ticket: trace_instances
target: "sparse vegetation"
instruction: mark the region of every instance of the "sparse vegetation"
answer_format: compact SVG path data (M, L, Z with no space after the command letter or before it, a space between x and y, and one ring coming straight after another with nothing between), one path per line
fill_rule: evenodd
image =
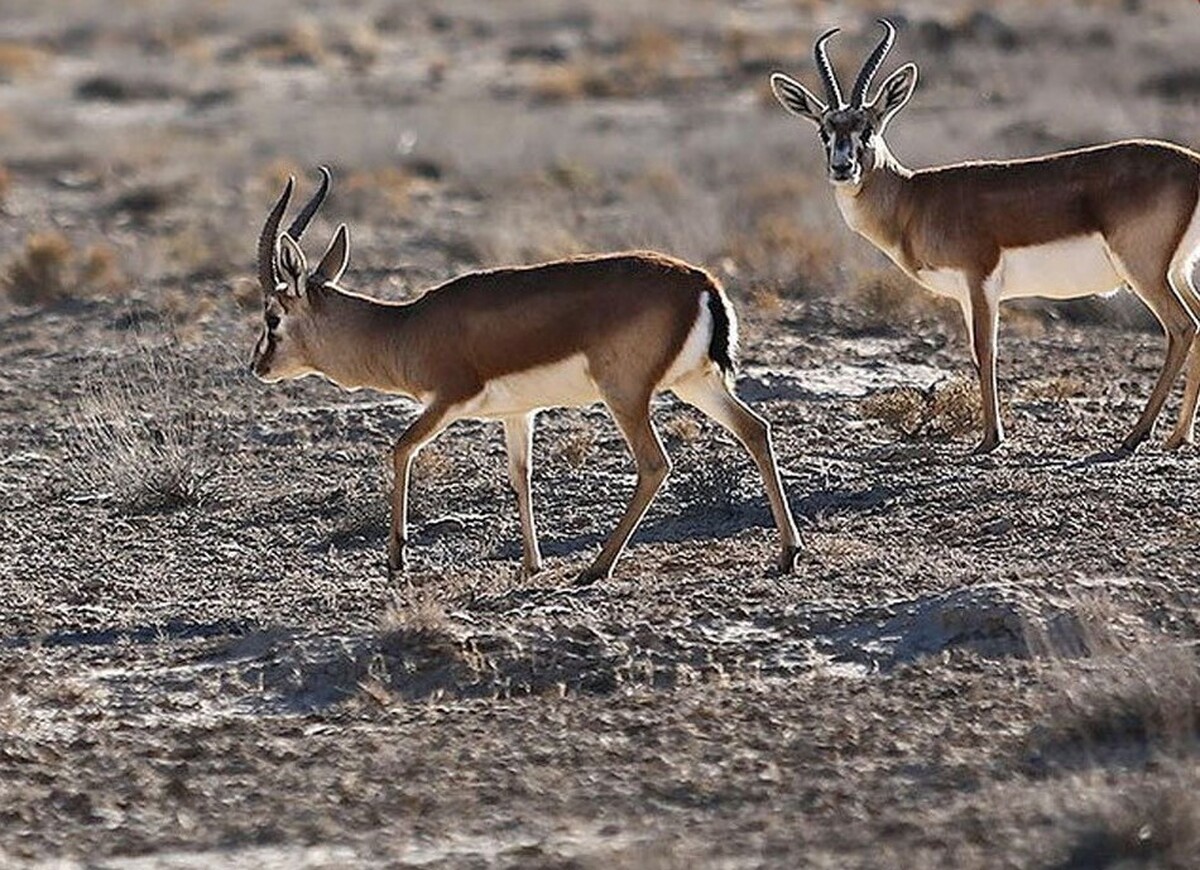
M778 67L817 87L811 40L826 27L843 27L831 54L844 75L874 40L874 18L895 15L900 34L886 70L915 60L922 80L893 146L910 165L1020 155L1135 135L1194 141L1194 7L1118 0L904 6L812 0L613 2L336 0L325 3L7 3L1 49L0 174L0 540L0 863L172 861L257 866L450 865L640 867L687 865L1190 867L1197 852L1196 609L1197 451L1162 452L1156 438L1121 463L1080 462L1124 433L1148 395L1162 352L1135 298L1003 306L1002 390L1020 416L1005 450L979 462L935 441L976 427L975 378L909 391L971 367L959 310L918 287L843 224L812 129L779 110L765 76ZM348 394L317 378L260 385L245 364L263 323L254 241L287 174L300 182L286 224L313 188L318 164L334 167L335 189L303 243L315 260L342 219L355 239L348 288L401 300L467 269L615 248L654 247L704 266L726 283L742 321L740 395L771 422L784 483L805 538L795 575L774 574L778 539L752 462L722 427L663 398L654 413L674 466L615 577L582 590L571 583L618 519L634 483L632 459L602 411L540 414L533 482L545 569L527 577L498 425L456 424L419 455L407 573L392 579L385 566L391 446L414 412L406 401L364 390ZM1048 619L1043 646L1019 633L1023 614ZM1070 593L1103 587L1108 600Z
M202 414L187 397L186 371L170 350L141 349L130 366L117 368L93 384L71 417L74 431L71 453L72 478L77 491L71 495L100 500L127 514L163 512L196 505L212 494L211 458L204 448Z
M860 412L865 418L878 420L906 439L924 437L957 438L978 430L981 424L981 407L978 387L975 382L964 379L953 380L932 385L928 388L902 387L878 391L860 402Z
M8 298L19 305L51 305L70 298L85 298L114 291L122 282L116 253L105 245L93 245L79 252L64 235L56 231L32 233L26 240L24 250L9 262L0 281Z

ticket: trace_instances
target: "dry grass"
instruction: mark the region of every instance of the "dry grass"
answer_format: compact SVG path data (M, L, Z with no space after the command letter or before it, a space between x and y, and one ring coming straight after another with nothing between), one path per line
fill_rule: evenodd
M339 206L351 218L361 220L385 220L406 213L409 209L411 196L418 180L403 168L390 166L351 172L338 187Z
M858 276L848 296L860 313L866 325L886 330L899 328L906 329L915 323L936 324L941 331L954 334L963 330L960 308L950 300L936 295L920 287L908 278L898 268L868 269Z
M591 429L581 427L572 430L560 438L552 449L551 455L556 460L564 462L573 469L578 469L582 467L592 453L595 445L595 436Z
M906 439L928 436L946 438L956 438L978 431L982 420L981 401L977 384L969 380L957 378L922 389L914 387L903 387L879 391L863 399L858 406L864 418L879 420Z
M0 42L0 81L9 81L35 73L43 67L49 60L49 55L43 50L35 46L15 41L6 40Z
M1200 772L1185 761L1176 763L1176 769L1165 771L1130 788L1126 783L1120 788L1100 785L1100 794L1092 799L1093 806L1087 816L1074 822L1074 845L1060 867L1072 870L1101 867L1157 867L1172 870L1192 870L1200 853L1200 803L1195 799L1200 790Z
M1069 768L1100 766L1100 771L1075 775L1084 809L1071 811L1074 843L1062 867L1141 866L1191 868L1200 849L1200 806L1195 799L1200 782L1195 752L1200 745L1200 654L1196 643L1163 633L1105 594L1075 595L1063 613L1025 625L1028 650L1042 666L1045 688L1038 722L1030 736L1031 747L1044 762ZM1130 769L1144 768L1144 774L1131 774Z
M574 60L547 64L538 69L530 87L530 92L535 101L555 103L569 102L583 99L630 98L661 92L681 82L686 77L678 66L681 53L677 36L669 31L650 24L643 24L634 28L613 51L606 53L590 52Z
M418 452L414 461L414 475L423 482L444 483L452 479L456 473L456 466L453 454L435 444L428 444Z
M135 514L168 511L201 503L211 492L212 475L204 448L202 419L189 400L188 375L170 347L158 350L141 348L132 366L95 379L71 418L75 431L69 463L78 489L73 495L110 503L121 513Z
M1200 737L1200 647L1154 630L1105 596L1076 597L1068 614L1048 624L1027 627L1027 642L1032 653L1048 663L1046 678L1048 687L1040 735L1043 742L1055 748L1070 747L1096 748L1133 742L1169 751L1191 751Z
M736 191L729 205L727 241L719 256L727 258L736 273L751 276L751 286L764 288L769 292L795 296L814 292L833 292L838 285L845 238L841 233L831 233L828 227L802 217L799 205L818 190L816 182L809 174L801 172L784 172L765 175L747 182Z
M0 280L0 284L9 300L20 305L51 305L70 298L84 298L109 293L120 287L122 280L117 254L107 246L93 245L79 252L66 236L56 231L31 233L27 238L24 249L8 263Z
M703 432L703 428L693 417L680 414L668 420L662 427L663 432L670 438L688 444L697 440Z
M1031 400L1058 401L1086 396L1087 392L1087 385L1083 380L1075 376L1065 375L1023 384L1021 388L1022 395Z

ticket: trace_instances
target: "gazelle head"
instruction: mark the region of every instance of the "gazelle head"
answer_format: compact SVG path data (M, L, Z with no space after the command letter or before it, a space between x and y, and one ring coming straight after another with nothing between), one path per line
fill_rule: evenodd
M895 28L888 20L880 19L886 32L864 63L856 79L848 101L844 100L837 78L827 55L826 43L839 30L833 29L821 34L814 46L815 61L825 89L826 101L822 101L798 81L782 73L772 73L770 80L774 95L788 111L806 119L817 127L826 152L828 177L834 185L858 186L864 174L877 167L876 156L885 152L881 139L888 123L910 99L917 81L917 66L912 63L905 64L886 79L870 102L865 99L872 79L882 64L895 39Z
M250 363L250 372L267 383L320 372L314 352L320 343L321 331L320 315L325 295L334 287L347 268L349 256L348 230L345 224L339 226L328 248L316 268L311 270L299 242L308 224L327 194L332 176L326 167L321 167L322 180L318 189L285 232L279 234L279 226L295 186L295 178L289 178L282 193L269 214L258 242L258 275L263 294L264 323Z

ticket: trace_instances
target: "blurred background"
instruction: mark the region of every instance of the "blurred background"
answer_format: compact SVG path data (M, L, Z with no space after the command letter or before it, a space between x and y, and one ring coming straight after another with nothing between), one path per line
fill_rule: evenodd
M350 285L397 298L468 268L612 248L655 247L712 267L751 310L770 319L781 298L828 296L868 326L929 318L952 333L958 316L916 289L842 223L822 176L822 161L813 130L777 107L766 86L768 72L782 68L817 87L811 61L812 38L827 26L842 27L831 54L848 81L879 34L873 20L887 14L901 32L882 74L911 59L922 68L918 93L888 135L895 153L911 167L975 157L1009 157L1134 135L1200 142L1200 7L1189 0L1079 0L1075 2L831 2L788 0L748 2L593 0L258 2L160 0L35 2L7 0L0 4L0 273L6 304L45 305L80 296L133 300L178 327L193 331L210 316L257 309L252 258L254 235L287 174L300 176L303 196L321 162L335 170L335 190L310 235L309 246L323 247L335 222L348 221L354 241ZM1120 315L1141 324L1133 302Z

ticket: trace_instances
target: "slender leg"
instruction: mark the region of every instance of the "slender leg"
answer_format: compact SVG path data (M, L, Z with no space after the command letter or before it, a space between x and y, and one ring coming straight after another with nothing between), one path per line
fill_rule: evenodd
M1134 427L1121 444L1122 452L1131 452L1148 437L1197 336L1197 320L1174 292L1164 276L1158 279L1157 284L1133 283L1134 289L1158 317L1167 335L1167 351L1164 363L1146 406Z
M789 572L794 569L795 558L799 550L799 536L782 485L774 455L769 424L738 399L718 373L711 372L675 385L672 389L680 399L694 406L735 435L747 450L759 468L775 522L781 535L782 549L778 567L781 572Z
M969 320L973 352L980 383L984 430L982 440L973 452L977 454L991 453L1003 442L1004 434L999 409L996 362L996 348L998 335L999 309L998 299L994 298L987 292L984 281L975 281L970 288L970 316Z
M1194 443L1197 406L1200 399L1200 336L1192 340L1190 360L1187 364L1185 388L1179 419L1175 428L1165 443L1166 449L1177 449L1185 445ZM1193 282L1191 265L1185 262L1170 271L1169 278L1171 286L1190 311L1194 318L1200 320L1200 296Z
M452 422L448 407L435 402L428 406L402 435L393 448L394 481L392 495L392 510L391 525L388 543L388 561L390 572L395 574L403 570L405 563L404 551L407 541L407 510L408 492L412 461L419 449Z
M523 539L524 569L526 576L531 576L542 569L542 559L538 542L531 498L531 456L534 413L521 416L505 418L504 425L509 477L517 498Z
M638 476L636 488L625 512L599 554L588 568L580 574L577 584L585 585L608 577L617 558L621 555L626 544L670 470L669 459L649 418L649 395L644 395L631 402L618 402L611 396L606 398L610 411L623 434L635 458Z

